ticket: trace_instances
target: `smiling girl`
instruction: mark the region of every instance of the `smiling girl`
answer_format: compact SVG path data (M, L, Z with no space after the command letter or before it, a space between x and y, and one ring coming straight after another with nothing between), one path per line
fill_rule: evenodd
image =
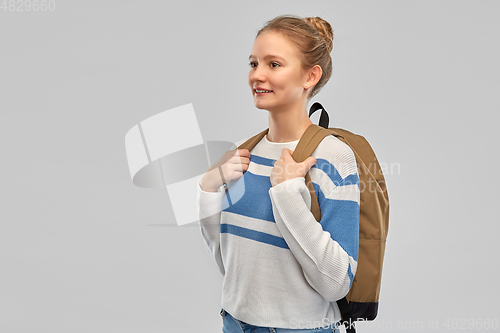
M285 14L268 22L257 34L249 59L248 81L256 108L268 111L269 128L267 133L251 151L240 149L229 151L200 178L198 192L198 209L202 235L208 250L223 277L222 300L223 333L246 332L337 332L336 324L341 318L336 302L348 293L357 269L359 233L359 181L354 153L347 145L332 135L325 137L310 157L300 164L294 161L292 154L302 135L311 124L307 111L307 103L329 80L332 70L333 31L329 23L318 17L301 18ZM313 183L321 212L321 222L317 222L310 210L311 197L304 178L308 171ZM237 146L246 141L238 141Z

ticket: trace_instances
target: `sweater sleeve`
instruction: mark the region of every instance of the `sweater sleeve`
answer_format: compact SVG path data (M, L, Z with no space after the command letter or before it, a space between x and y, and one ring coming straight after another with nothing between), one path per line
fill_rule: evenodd
M197 197L196 202L200 224L201 233L205 243L207 250L214 261L217 267L223 276L225 275L225 270L222 259L220 243L220 229L222 205L225 194L225 186L220 186L217 192L208 192L201 189L200 181L202 177L199 177L197 184ZM247 139L243 139L235 143L236 147L237 147Z
M323 176L318 178L330 183L316 188L321 214L321 222L317 222L310 210L311 204L311 197L303 177L290 179L270 188L269 193L271 200L276 224L293 254L301 266L305 277L309 284L327 301L333 302L342 298L348 293L356 272L359 243L359 205L360 199L359 180L354 152L349 148L344 150L343 155L336 161L342 161L343 166L335 165L315 171L324 172L328 177ZM344 173L344 178L338 173L339 167L343 170L350 170L349 174ZM330 192L325 196L321 190L323 188L332 188ZM313 168L325 161L318 158Z
M225 190L223 186L220 187L217 192L208 192L202 190L198 179L197 199L196 204L197 204L201 233L208 251L222 275L225 275L225 270L221 256L220 243L220 223L222 203L225 194Z

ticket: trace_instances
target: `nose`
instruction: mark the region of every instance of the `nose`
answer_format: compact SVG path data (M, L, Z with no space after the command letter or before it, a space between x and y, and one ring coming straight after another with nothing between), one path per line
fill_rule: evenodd
M260 66L256 66L258 67L252 69L252 72L250 78L253 82L261 81L260 82L265 80L265 77L262 69L260 69Z

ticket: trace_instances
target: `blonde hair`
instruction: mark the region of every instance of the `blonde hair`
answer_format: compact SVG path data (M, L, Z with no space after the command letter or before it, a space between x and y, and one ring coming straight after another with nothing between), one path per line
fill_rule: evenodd
M318 64L322 69L322 74L320 79L317 84L313 87L309 96L308 100L315 96L330 79L332 72L332 60L330 54L333 48L333 31L331 25L326 21L319 17L309 17L303 18L293 15L281 15L267 22L265 26L257 32L256 38L261 34L268 31L279 32L296 46L299 51L301 61L301 65L304 70L308 70Z

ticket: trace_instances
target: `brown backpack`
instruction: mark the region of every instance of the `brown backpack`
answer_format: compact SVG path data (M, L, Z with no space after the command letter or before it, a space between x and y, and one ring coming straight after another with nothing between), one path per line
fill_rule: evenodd
M384 253L388 230L389 214L389 199L384 176L375 154L367 141L364 137L340 128L328 128L329 117L322 105L316 102L310 108L309 117L317 110L322 109L320 120L320 126L313 124L309 126L300 139L292 155L297 164L302 162L309 157L324 138L329 135L333 135L348 145L354 153L356 159L360 184L360 216L358 264L355 276L348 294L342 299L337 301L342 315L342 320L348 332L355 332L354 321L359 320L373 320L377 315ZM322 219L317 197L308 172L305 177L306 184L311 194L311 211L317 221ZM237 149L246 149L250 150L267 134L269 129L266 129L240 145Z

